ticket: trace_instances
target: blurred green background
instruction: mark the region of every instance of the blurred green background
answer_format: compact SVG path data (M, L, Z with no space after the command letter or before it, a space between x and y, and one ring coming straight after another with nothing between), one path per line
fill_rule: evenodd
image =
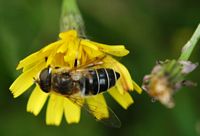
M144 92L140 95L135 92L132 93L135 103L127 111L122 109L111 97L108 97L109 105L119 117L123 126L119 129L108 128L97 122L87 115L83 113L80 124L69 125L63 120L61 127L45 126L45 117L46 105L38 117L26 112L26 104L31 91L27 92L18 98L14 100L8 89L11 84L19 73L15 69L18 61L31 53L56 40L59 32L59 21L61 0L56 0L52 1L46 0L0 0L0 94L0 136L33 136L37 135L50 136L69 136L73 135L90 136L167 136L196 136L200 135L200 96L199 85L195 88L185 88L178 92L175 97L176 105L174 109L170 110L164 107L158 102L152 102L150 97ZM181 48L190 37L200 21L200 1L194 0L167 0L163 1L155 0L79 0L78 3L86 24L87 32L89 39L108 44L125 44L130 51L129 55L120 60L127 66L136 82L141 85L143 76L149 73L154 65L156 60L162 60L174 58L178 58ZM200 62L200 50L199 43L190 59L194 62ZM200 72L199 67L188 77L195 81L200 85L199 76L200 78Z

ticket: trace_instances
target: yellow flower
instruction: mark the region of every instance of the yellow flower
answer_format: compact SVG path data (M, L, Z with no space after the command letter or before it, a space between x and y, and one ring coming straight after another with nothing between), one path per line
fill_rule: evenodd
M133 100L128 91L135 90L139 93L141 93L141 89L132 79L127 69L121 64L110 56L114 56L121 57L127 55L129 52L123 45L111 46L94 42L87 39L80 38L75 30L71 30L59 34L60 40L48 45L40 50L32 54L24 59L20 61L19 65L18 65L16 70L23 69L23 73L17 78L11 86L10 89L13 94L15 98L19 96L23 93L34 84L34 78L37 78L39 73L46 67L50 65L53 66L67 67L72 68L74 67L75 59L78 59L79 64L85 64L87 61L104 54L107 56L103 59L103 67L111 68L120 73L121 77L117 82L115 87L111 88L108 92L124 109L127 109L129 105L133 103ZM80 113L81 107L75 104L67 98L61 95L52 92L48 93L43 92L37 84L28 101L27 107L27 111L31 112L35 115L38 115L45 103L49 95L49 97L46 115L46 123L49 125L59 125L62 119L63 113L68 123L78 123L80 119ZM96 100L101 102L106 108L106 103L103 94L99 94L93 97L87 97L85 101L89 104L92 104L98 107L98 104L92 102ZM101 109L101 112L107 112L107 109Z

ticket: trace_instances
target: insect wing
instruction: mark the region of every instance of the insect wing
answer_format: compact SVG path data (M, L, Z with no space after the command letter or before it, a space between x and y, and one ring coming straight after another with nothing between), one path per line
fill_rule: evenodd
M80 97L75 97L69 96L68 98L75 104L83 108L90 115L96 119L94 120L101 122L107 126L116 128L120 128L121 127L121 123L117 116L116 115L112 110L112 109L107 106L108 105L103 104L97 100L96 99L91 101L90 103L82 102L84 101L83 99L85 98L83 98L79 96ZM92 95L91 97L93 97Z
M70 71L74 71L82 69L86 69L100 65L104 64L103 63L103 59L106 58L106 55L98 55L100 56L96 56L95 58L88 60L87 59L87 63L75 66L75 67L70 70ZM76 58L75 62L76 64L77 62L76 61L78 61Z
M100 122L101 122L107 126L112 127L119 128L121 127L121 123L117 116L116 115L112 110L111 108L105 105L100 102L96 101L93 100L92 103L90 103L84 104L84 107L90 115L92 115L95 119L96 120Z

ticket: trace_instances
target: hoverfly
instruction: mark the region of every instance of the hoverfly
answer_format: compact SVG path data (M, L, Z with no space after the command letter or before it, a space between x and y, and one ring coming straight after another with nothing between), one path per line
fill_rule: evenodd
M93 101L94 105L88 104L83 104L82 100L88 97L92 97L100 93L106 92L109 89L115 85L120 76L120 74L112 69L108 68L95 68L95 66L99 66L103 64L102 60L106 57L104 56L100 56L102 57L97 57L93 60L88 61L88 63L83 65L78 66L71 69L57 67L53 68L49 65L48 67L43 69L39 74L39 76L37 80L36 78L36 83L40 86L41 90L47 93L51 91L53 91L68 98L71 102L83 108L98 121L102 122L106 125L113 127L118 127L122 126L120 121L113 111L108 107L100 103ZM104 115L104 113L101 113L101 109L107 109L108 111L108 115ZM98 107L94 106L98 104Z

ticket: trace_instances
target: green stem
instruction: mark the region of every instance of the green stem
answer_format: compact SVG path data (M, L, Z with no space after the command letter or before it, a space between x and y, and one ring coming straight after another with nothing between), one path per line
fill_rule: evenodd
M184 46L182 49L182 52L180 58L179 56L179 60L188 60L191 55L192 52L194 48L197 44L197 43L200 38L200 23L197 28L191 38Z
M79 35L84 36L85 36L84 22L82 18L81 14L77 5L77 1L75 0L63 0L61 13L60 24L60 32L71 30L74 29L72 30L77 30L79 34Z

